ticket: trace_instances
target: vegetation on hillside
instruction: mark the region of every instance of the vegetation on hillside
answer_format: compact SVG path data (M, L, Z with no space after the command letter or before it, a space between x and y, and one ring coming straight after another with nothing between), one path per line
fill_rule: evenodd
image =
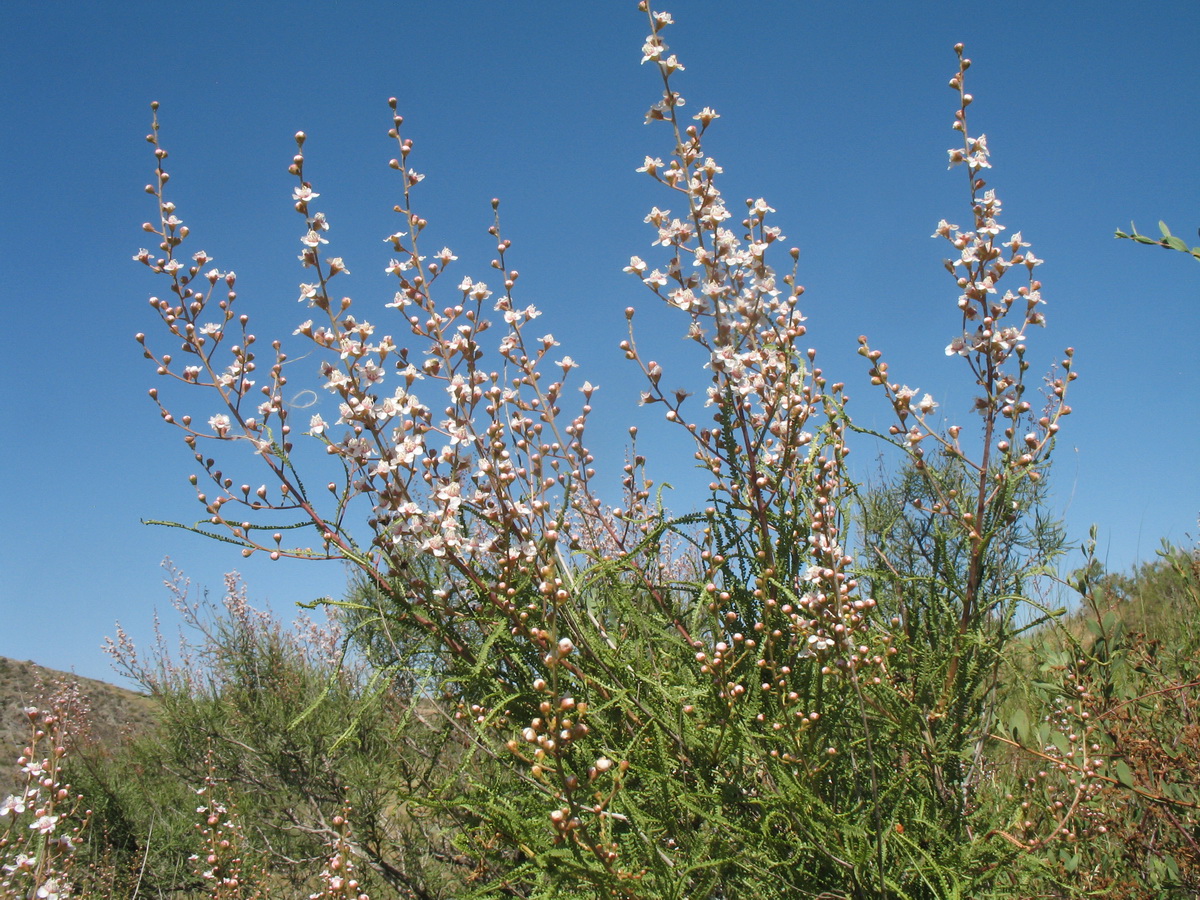
M371 897L462 898L476 895L475 884L521 868L519 857L497 855L472 806L499 795L507 803L517 799L500 787L512 774L472 749L456 725L468 711L429 693L413 657L380 652L377 631L358 641L303 619L286 627L269 613L251 608L240 582L230 579L220 604L192 595L176 573L169 581L177 604L191 617L186 663L168 657L161 647L147 659L126 644L116 650L123 669L147 690L147 696L95 682L63 691L71 677L58 673L41 701L64 718L62 781L84 798L73 812L80 833L73 870L79 896L217 897L307 897L321 888L320 873L340 840L345 858L357 863L356 881ZM1028 630L1000 664L993 688L1005 695L990 738L969 762L986 773L982 802L990 819L974 818L1020 851L1021 873L987 873L1027 897L1188 897L1200 889L1200 562L1179 547L1129 573L1107 573L1090 557L1069 579L1079 605L1071 613ZM217 802L234 832L242 892L219 892L193 857L202 852L207 815L196 810ZM145 717L142 726L78 741L74 734L91 735L89 709L120 709L114 698ZM366 635L376 601L360 584L347 595L358 622L358 638ZM914 663L896 668L912 693L923 690L922 666ZM926 858L931 881L939 877L940 848L913 843ZM896 821L890 825L899 837L920 833L920 820ZM1042 820L1062 821L1062 840L1048 839ZM6 716L6 726L28 728L25 713ZM951 896L935 884L927 896Z

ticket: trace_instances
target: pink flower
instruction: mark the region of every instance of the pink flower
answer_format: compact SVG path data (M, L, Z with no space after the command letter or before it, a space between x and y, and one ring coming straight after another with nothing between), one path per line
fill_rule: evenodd
M27 826L31 829L39 831L43 835L53 832L59 817L50 815L43 815Z

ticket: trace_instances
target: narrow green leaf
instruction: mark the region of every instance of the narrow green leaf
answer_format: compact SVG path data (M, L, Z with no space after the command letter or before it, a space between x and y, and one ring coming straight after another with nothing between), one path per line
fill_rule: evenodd
M1173 249L1184 252L1189 252L1189 249L1186 243L1180 238L1176 236L1169 236L1164 239L1166 245Z
M1019 709L1010 715L1009 720L1009 726L1013 739L1019 742L1024 741L1029 731L1029 724L1028 717L1025 711Z
M1118 760L1114 766L1114 775L1122 785L1132 788L1134 784L1133 774L1128 765L1124 760Z
M1158 224L1163 237L1166 238L1172 237L1168 227L1164 221L1160 220Z

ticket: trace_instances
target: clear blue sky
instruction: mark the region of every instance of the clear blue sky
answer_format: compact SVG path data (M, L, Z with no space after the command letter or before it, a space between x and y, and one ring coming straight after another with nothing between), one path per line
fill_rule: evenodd
M647 416L634 408L640 384L619 351L625 305L638 304L645 340L658 342L672 384L700 383L698 361L678 348L682 326L621 271L631 254L652 255L645 211L671 200L636 169L645 154L668 155L668 133L641 123L659 88L654 72L638 65L646 25L633 0L562 4L526 2L52 3L5 3L0 195L5 327L0 332L5 437L0 443L0 503L7 526L0 552L0 654L111 679L99 646L118 618L140 642L148 642L153 608L167 606L158 563L168 554L196 581L218 589L223 571L240 568L254 597L287 614L292 602L342 590L339 566L244 560L230 546L139 524L139 517L194 521L201 512L185 479L195 466L177 434L161 425L145 391L157 380L132 338L158 324L145 302L159 284L129 257L146 242L149 101L159 100L173 196L199 247L239 274L239 292L261 338L288 335L306 313L297 303L299 217L290 209L292 134L307 131L307 172L333 225L331 251L347 258L356 302L369 309L390 299L383 236L397 229L386 97L398 96L425 180L417 197L435 241L455 248L460 272L487 279L489 198L499 196L523 292L591 381L600 383L592 442L615 486L624 427ZM1032 336L1035 359L1046 364L1072 344L1079 374L1053 477L1055 506L1077 541L1097 522L1103 554L1115 569L1151 557L1162 536L1183 544L1195 535L1198 507L1200 262L1111 237L1131 220L1151 231L1160 217L1197 244L1200 6L1191 0L1156 3L899 4L895 2L677 2L668 41L688 68L676 85L693 105L720 111L707 148L726 169L726 197L767 197L801 259L812 343L867 421L885 422L883 399L870 389L854 337L866 331L899 380L933 393L952 417L968 421L969 386L942 350L955 328L955 293L931 234L938 220L967 221L961 171L947 172L955 41L968 45L973 130L987 132L1006 225L1022 232L1042 259L1049 328ZM680 484L671 504L689 506L687 447L663 436L655 474Z

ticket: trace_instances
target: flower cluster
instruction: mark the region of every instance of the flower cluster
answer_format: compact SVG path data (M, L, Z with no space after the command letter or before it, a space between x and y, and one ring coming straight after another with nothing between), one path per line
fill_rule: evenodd
M765 731L800 736L821 717L805 699L816 676L880 682L886 675L891 637L870 620L875 601L858 593L853 558L845 547L843 509L848 488L844 385L828 383L812 349L800 343L807 333L799 303L804 288L796 281L797 248L788 250L793 271L780 277L769 260L786 238L770 218L775 211L764 198L747 199L740 229L718 186L722 167L704 151L703 137L720 114L706 106L687 120L680 111L686 100L671 87L671 76L682 67L663 39L671 18L642 4L651 25L642 60L658 66L663 94L646 117L672 126L675 148L671 160L648 156L638 170L675 193L682 215L654 206L644 220L656 230L652 245L666 249L669 257L656 268L637 255L624 270L638 278L664 303L688 315L687 336L702 348L710 376L702 422L685 412L686 391L666 388L662 365L644 355L634 338L632 309L626 311L631 333L621 347L648 381L641 402L664 405L666 419L685 428L695 440L697 461L713 475L701 556L701 599L710 616L705 638L691 641L699 673L709 678L720 709L757 708L754 718ZM745 548L728 546L728 527L753 533ZM786 763L800 756L799 742L776 751ZM748 585L743 574L748 564L756 574Z
M82 806L82 798L72 793L71 786L62 780L63 765L67 755L64 718L78 692L69 686L55 694L49 711L30 706L23 709L30 726L30 740L17 760L20 790L0 801L0 892L5 896L58 900L72 895L71 870L75 852L90 815Z
M962 135L963 146L949 150L950 167L964 166L968 177L973 228L966 230L941 219L932 237L948 241L956 254L943 262L960 292L956 302L964 327L946 346L946 356L965 359L980 393L975 399L975 410L983 416L983 448L978 462L969 462L975 471L986 473L999 464L995 477L982 479L978 493L972 497L941 496L934 512L959 518L975 541L980 539L979 526L992 499L1003 496L1014 480L1038 481L1063 417L1072 411L1065 401L1067 386L1076 376L1072 369L1072 349L1068 348L1061 365L1064 374L1047 377L1048 392L1040 417L1026 396L1026 335L1031 326L1044 326L1042 284L1032 273L1043 261L1030 252L1021 232L1002 238L1001 202L982 175L992 165L985 135L970 135L966 112L974 97L965 90L965 76L972 63L957 44L958 70L948 83L960 96L952 128ZM927 394L915 404L916 390L889 380L888 366L862 335L858 352L870 361L870 382L885 389L898 420L888 429L920 467L924 465L924 442L928 440L953 459L967 462L969 455L960 440L961 426L952 424L943 432L931 417L938 404ZM1014 290L1001 287L1001 280L1015 271L1024 271L1027 281Z

